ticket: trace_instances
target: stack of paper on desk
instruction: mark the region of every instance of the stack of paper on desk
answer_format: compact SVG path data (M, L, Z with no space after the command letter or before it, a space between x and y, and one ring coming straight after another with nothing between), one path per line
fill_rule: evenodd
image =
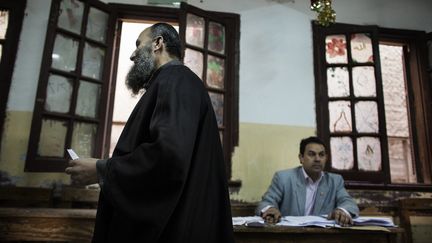
M258 222L264 224L264 221L262 217L256 216L249 216L247 217L232 217L233 225L247 225L249 223L254 222Z
M363 226L376 226L393 227L395 226L392 219L391 218L381 217L358 217L353 219L354 223L354 225Z
M334 220L327 220L326 218L319 216L283 216L281 220L277 225L286 226L307 226L328 227L335 227L336 224Z
M280 222L275 225L282 226L292 226L303 227L307 226L328 227L341 227L340 225L336 224L335 220L329 220L322 216L283 216ZM391 218L377 217L358 217L353 219L354 223L354 226L376 226L393 227L395 226ZM253 222L265 223L261 217L257 216L252 216L250 217L233 217L233 225L247 225Z

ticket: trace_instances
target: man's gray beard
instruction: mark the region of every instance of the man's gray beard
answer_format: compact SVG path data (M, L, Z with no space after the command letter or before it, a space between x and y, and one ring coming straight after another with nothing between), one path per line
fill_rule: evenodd
M128 89L130 89L133 94L136 95L143 89L145 84L147 84L151 76L155 69L155 62L151 55L150 56L151 51L151 47L144 47L138 51L134 65L130 69L127 75L125 83Z

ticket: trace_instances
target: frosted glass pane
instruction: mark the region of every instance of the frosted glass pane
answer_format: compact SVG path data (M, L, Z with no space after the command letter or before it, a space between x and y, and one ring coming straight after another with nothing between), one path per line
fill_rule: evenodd
M110 149L109 156L111 157L114 151L115 147L117 144L119 138L124 128L124 125L122 124L113 124L111 128L111 134L110 145Z
M332 168L340 170L348 170L353 169L354 166L353 147L352 139L349 137L331 137L330 139L331 155L331 162Z
M413 168L416 168L413 164L412 157L412 153L410 141L409 139L388 137L388 148L389 152L391 183L417 183L416 172Z
M83 158L93 157L93 153L94 149L97 130L97 125L93 124L85 123L75 123L73 129L71 147L78 155L79 156Z
M62 0L60 5L59 12L58 23L58 27L62 28L75 33L80 34L81 30L83 14L84 9L84 5L82 2L74 0Z
M224 76L225 72L224 59L219 58L211 55L208 55L207 66L207 85L210 87L222 89L224 88Z
M46 93L46 97L44 109L47 111L63 113L68 113L70 108L72 92L73 88L72 80L66 78L62 76L56 75L50 75L48 81Z
M108 25L108 21L109 15L106 13L98 9L92 7L90 10L88 18L87 28L86 32L86 36L91 39L104 43L106 42L106 34Z
M358 34L352 34L351 37L351 53L353 62L361 63L372 62L374 61L373 58L372 43L371 38L367 35L369 34L360 33Z
M202 79L203 73L203 53L187 48L185 49L184 64L188 67L201 79Z
M381 150L379 138L371 137L361 137L357 139L357 148L358 166L359 170L364 171L381 171Z
M379 123L378 116L377 103L373 101L361 101L363 102L359 102L355 103L355 113L356 127L358 132L371 133L378 133L379 129Z
M186 30L186 43L189 44L200 47L204 47L204 26L205 22L204 18L188 13L187 15Z
M58 69L66 71L75 71L77 56L79 42L73 39L66 37L62 35L58 34L55 39L54 49L52 55L52 67Z
M351 132L352 130L351 110L350 108L351 106L349 101L332 101L334 102L329 102L329 117L330 121L329 126L330 132Z
M223 126L224 108L224 97L222 94L212 93L214 92L209 92L209 94L216 116L217 123L219 127L222 126Z
M101 85L84 81L80 81L80 85L79 87L76 107L75 114L86 117L95 118L98 116L100 96L101 90Z
M353 81L353 85L354 95L357 97L376 97L376 84L374 71L374 67L355 67L352 69Z
M384 104L386 120L387 136L410 137L408 113L408 104L406 99L407 95L405 77L403 58L403 48L399 46L380 45L380 55L383 87L384 99Z
M102 77L104 59L105 55L105 51L102 49L87 43L85 45L83 57L82 72L85 76L100 80Z
M225 49L225 27L218 23L209 21L208 44L208 48L209 50L217 52L223 54Z
M345 67L339 68L341 67L332 67L327 69L327 74L328 96L331 97L347 97L350 95L349 78L349 74L347 68Z
M5 39L8 26L9 15L9 11L1 10L0 13L0 39Z
M60 157L64 157L65 147L65 143L67 128L68 123L66 121L62 121L49 119L42 119L41 131L38 146L37 152L38 156Z
M336 63L347 63L346 39L345 35L329 35L331 36L327 36L325 41L326 43L326 59L327 63L331 64Z

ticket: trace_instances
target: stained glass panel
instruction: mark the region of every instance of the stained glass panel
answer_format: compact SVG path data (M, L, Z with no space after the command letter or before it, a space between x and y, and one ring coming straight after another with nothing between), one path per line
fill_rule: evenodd
M185 51L184 60L184 64L192 70L196 75L202 79L203 73L203 53L198 51L193 50L188 48L186 48Z
M224 96L225 95L216 93L210 92L209 91L209 95L212 102L213 108L215 112L218 126L223 126L224 110Z
M187 14L186 31L185 37L186 39L186 43L189 44L200 47L204 47L204 26L205 22L204 18L203 18L189 13Z
M350 108L351 106L349 101L331 101L333 102L329 102L329 117L330 121L329 126L330 132L351 132L352 130L351 110Z
M353 67L352 71L352 75L354 95L357 97L376 97L376 83L375 78L374 67L368 67L370 66L366 67Z
M97 125L88 123L84 123L76 122L78 123L74 123L72 137L71 147L78 155L79 156L84 158L93 157L93 153L95 145L96 136L97 130Z
M332 160L331 161L332 168L339 170L348 170L353 169L354 166L353 147L352 139L349 137L331 137L330 139L331 155Z
M71 38L69 38L58 33L55 39L54 49L52 55L52 67L58 69L66 71L75 71L77 58L77 54L79 42Z
M357 139L357 148L358 166L359 170L364 171L381 171L381 148L379 138L373 137L361 137Z
M346 39L345 35L330 35L328 36L327 36L325 41L326 47L326 59L327 63L331 64L338 63L342 63L346 64L348 59L347 60Z
M108 21L109 15L106 13L98 9L94 8L90 8L90 12L89 12L87 28L86 32L86 36L91 39L104 43L106 42L106 34L108 27Z
M399 46L379 45L382 68L382 76L384 99L384 104L386 119L387 136L409 137L408 105L406 99L407 93L405 83L405 76L403 62L403 48Z
M64 149L67 130L67 125L68 125L67 121L63 121L48 119L42 119L41 131L38 146L37 152L38 156L57 157L64 157L65 147Z
M80 81L79 87L76 107L75 114L86 117L95 118L98 116L100 96L101 90L101 85L84 81Z
M224 88L224 76L225 72L224 59L220 58L210 55L208 55L207 66L207 77L206 82L207 80L207 85L210 87L222 89Z
M9 11L1 10L0 13L0 39L5 39L7 30L8 29Z
M349 75L348 71L346 67L331 67L327 69L327 74L328 96L331 97L346 97L350 95L349 79Z
M223 54L225 49L225 27L218 23L209 21L208 44L208 48L209 50L217 52Z
M58 27L62 28L75 33L80 34L81 30L82 22L83 17L84 5L81 1L71 0L62 0L60 6L59 11L58 24L57 22Z
M371 62L375 61L373 59L372 42L371 39L368 34L362 33L358 33L356 34L352 34L351 37L351 54L353 62L362 63Z
M355 113L356 127L358 132L371 133L378 133L379 129L379 123L378 116L377 103L373 101L362 101L355 103Z
M48 81L46 93L46 97L44 109L47 111L63 113L68 113L70 108L72 92L73 90L72 80L66 78L62 76L56 75L50 75Z
M85 46L83 56L82 70L82 74L88 77L89 77L100 80L102 78L103 66L105 54L105 50L101 48L99 48L88 43L86 43Z

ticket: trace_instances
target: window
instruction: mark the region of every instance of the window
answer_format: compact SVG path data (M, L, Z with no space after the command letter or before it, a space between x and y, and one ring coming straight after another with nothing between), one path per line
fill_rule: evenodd
M231 171L231 154L238 140L238 114L239 16L235 14L208 12L182 3L180 9L120 4L104 4L97 1L84 1L58 0L53 2L40 79L33 120L26 170L31 171L63 171L68 159L65 153L65 148L73 148L81 156L108 157L112 145L111 134L115 137L123 125L123 120L113 116L116 83L125 81L117 79L117 68L119 60L119 53L123 23L128 21L142 23L162 22L178 23L180 36L185 48L184 62L201 77L209 92L217 115L220 133L229 176ZM197 38L197 32L203 43L195 43L189 38ZM110 13L115 10L115 18ZM93 39L101 36L105 37L102 39ZM115 50L112 59L110 53ZM82 24L75 22L82 19ZM189 34L192 29L194 34ZM61 14L67 12L67 16ZM93 27L91 31L86 30Z
M25 171L63 171L67 163L66 148L73 148L79 156L88 157L94 157L102 152L101 142L104 135L104 125L106 110L105 98L108 90L114 22L110 9L106 4L96 1L57 0L52 2L51 10L35 105Z
M238 82L239 48L238 44L239 38L239 19L238 15L222 13L216 13L205 11L189 5L182 3L181 7L182 11L180 26L180 35L183 41L184 51L184 63L200 77L204 83L208 91L216 116L219 132L223 147L225 159L227 163L226 169L228 178L231 178L231 156L235 145L238 145Z
M21 30L26 2L25 0L19 0L15 1L4 1L0 2L0 75L0 139L2 136L3 126L6 113L6 104L7 104L12 75L14 67L16 54L19 41L19 37Z
M327 170L342 174L351 186L376 185L387 188L398 185L402 187L420 187L431 182L431 171L430 130L431 126L430 111L430 88L427 80L425 50L425 33L420 31L407 31L381 28L374 26L359 26L340 24L335 24L329 27L321 27L313 22L316 88L317 125L318 135L324 139L328 145L331 159L327 165Z

